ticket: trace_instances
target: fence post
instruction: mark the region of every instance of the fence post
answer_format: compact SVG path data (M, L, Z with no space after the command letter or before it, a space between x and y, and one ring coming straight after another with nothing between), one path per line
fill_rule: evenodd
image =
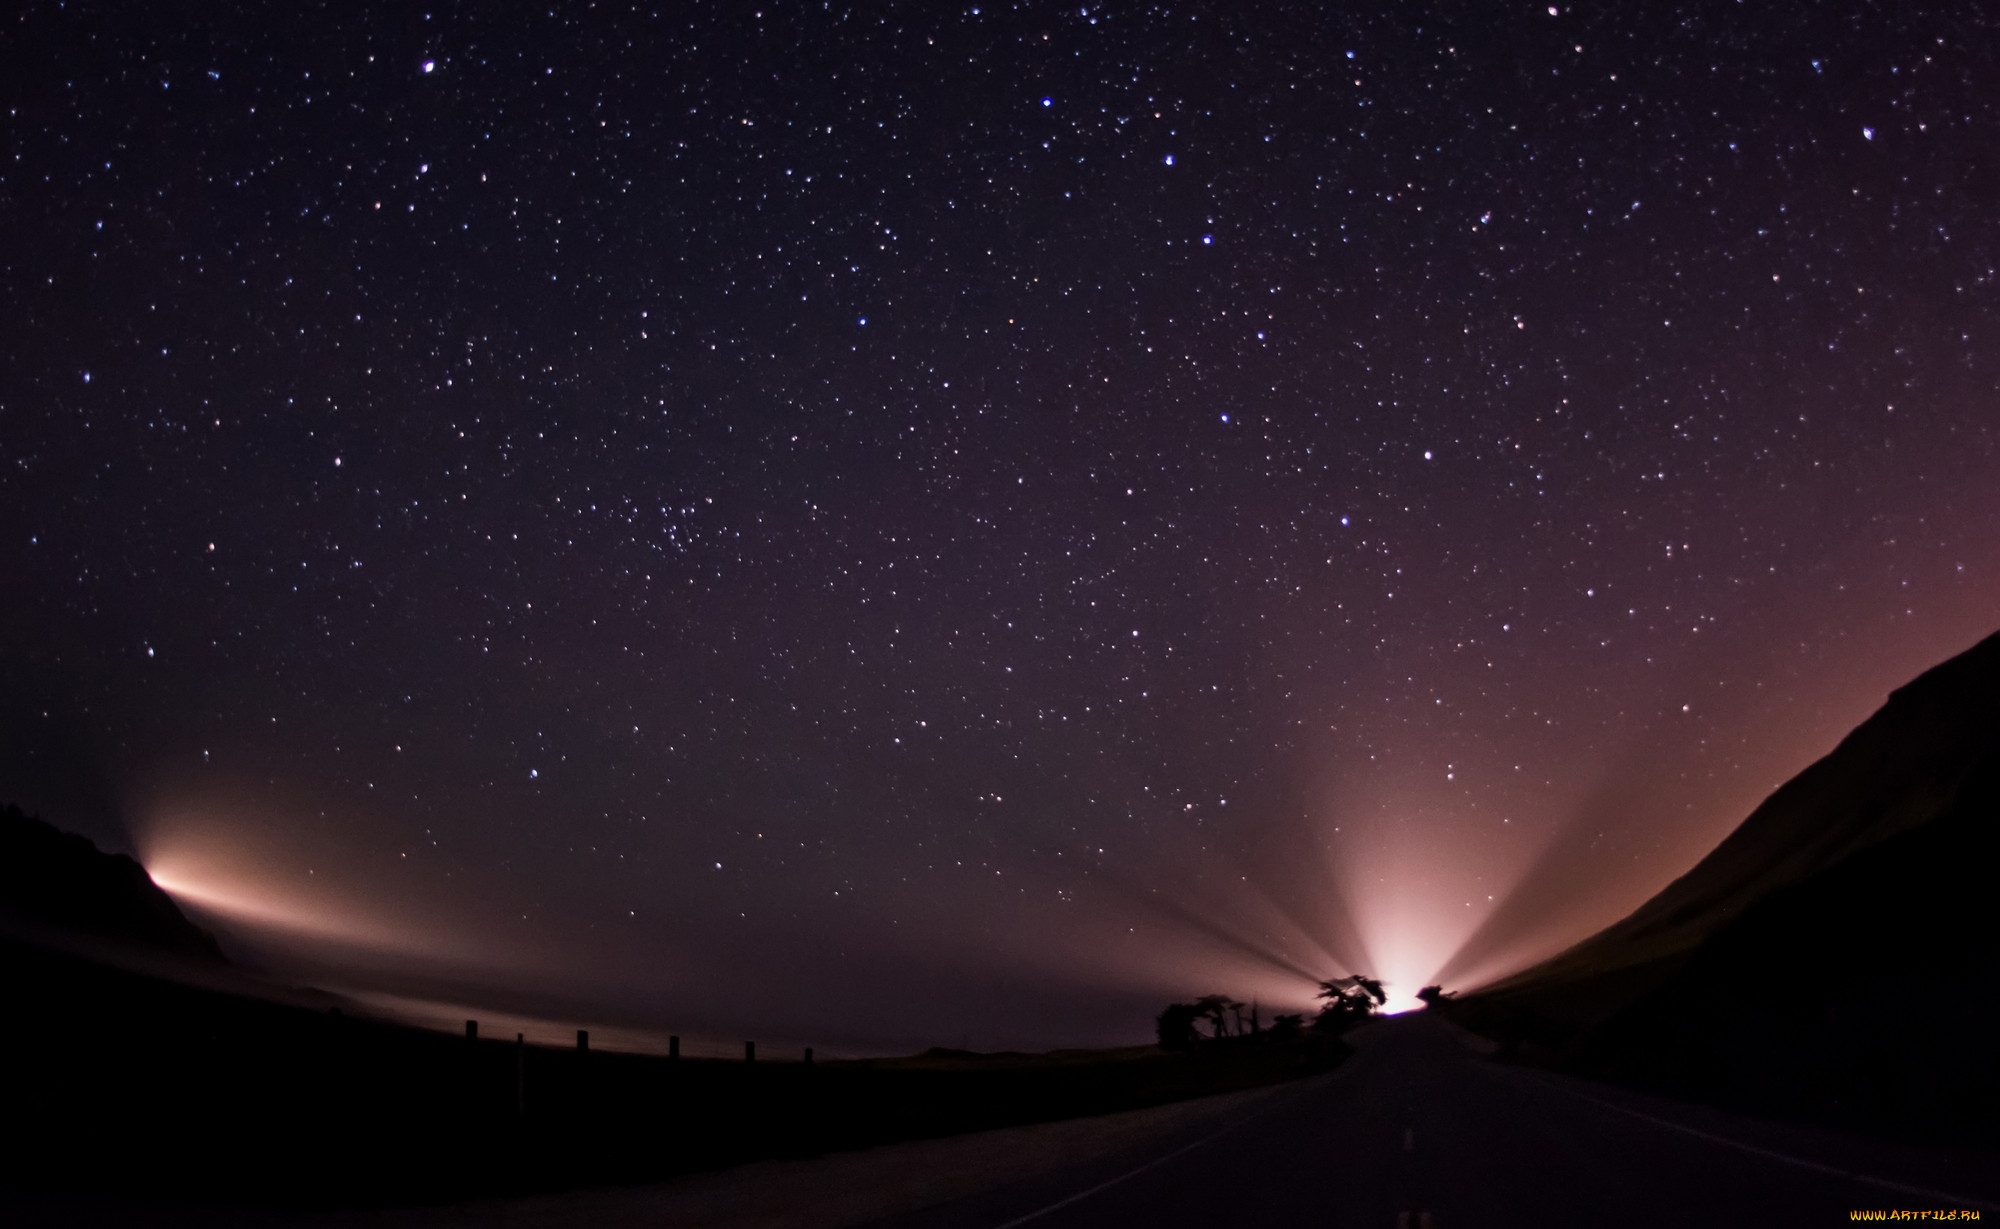
M478 1024L476 1019L468 1019L465 1023L465 1036L468 1041L476 1041L478 1036Z
M579 1029L577 1032L577 1048L579 1052L588 1052L588 1045L589 1035L587 1030Z
M670 1035L668 1057L672 1060L677 1060L679 1057L680 1045L680 1039L678 1035Z
M756 1043L753 1041L745 1041L745 1063L754 1063L756 1055Z
M813 1062L813 1048L809 1046L804 1048L804 1056L803 1061L805 1066L811 1066Z
M517 1033L515 1084L517 1118L525 1115L525 1045L524 1034Z

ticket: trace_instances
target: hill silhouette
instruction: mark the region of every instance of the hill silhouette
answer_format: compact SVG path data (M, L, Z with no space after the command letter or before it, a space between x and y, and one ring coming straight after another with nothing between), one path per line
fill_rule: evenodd
M1555 957L1449 1004L1454 1019L1511 1043L1543 1049L1559 1063L1589 1073L1747 1109L1939 1138L1992 1137L1999 1122L1994 1037L2000 1024L2000 904L1991 884L2000 862L2000 634L1914 679L1828 754L1767 798L1715 851L1628 917Z
M105 854L85 837L65 832L11 804L0 809L0 919L10 930L87 936L122 946L218 965L226 962L214 938L190 921L138 862L125 855Z
M1570 1064L1581 1072L1755 1113L1792 1116L1935 1141L2000 1142L2000 901L1992 883L2000 858L2000 760L1988 759L1945 815L1849 857L1827 871L1772 894L1711 935L1671 977L1578 1038Z

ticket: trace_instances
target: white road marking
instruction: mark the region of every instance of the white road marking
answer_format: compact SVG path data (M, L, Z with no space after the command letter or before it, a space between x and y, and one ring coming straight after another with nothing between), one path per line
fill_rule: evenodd
M1013 1229L1113 1187L1216 1140L1243 1125L1295 1099L1305 1089L1301 1085L1289 1096L1275 1097L1268 1103L1205 1136L1124 1173L995 1227L995 1229ZM1335 1075L1343 1074L1348 1064L1344 1063Z
M2000 1210L2000 1202L1909 1184L1794 1156L1678 1123L1594 1097L1580 1091L1558 1085L1562 1091L1573 1097L1649 1123L1743 1152L1797 1167L1908 1195L1915 1196L1965 1208Z

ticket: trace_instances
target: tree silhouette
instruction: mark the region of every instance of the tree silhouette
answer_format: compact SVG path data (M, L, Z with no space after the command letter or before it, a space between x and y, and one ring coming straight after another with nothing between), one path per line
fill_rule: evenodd
M1212 994L1199 997L1191 1003L1170 1003L1155 1019L1160 1047L1170 1050L1185 1050L1218 1040L1268 1036L1274 1038L1297 1036L1303 1024L1303 1015L1274 1015L1268 1028L1261 1025L1261 1005L1235 1000L1226 995ZM1367 990L1355 991L1366 999Z
M1380 980L1358 974L1322 982L1318 997L1327 1000L1315 1022L1315 1028L1325 1031L1339 1033L1372 1016L1379 1007L1386 1003L1386 993Z
M1159 1044L1165 1050L1180 1050L1192 1048L1199 1039L1194 1023L1202 1016L1194 1004L1175 1003L1167 1006L1157 1018L1156 1025Z
M1417 993L1417 997L1429 1009L1436 1009L1443 1003L1454 997L1455 992L1445 992L1440 984L1425 987Z
M1232 1013L1239 1013L1244 1004L1225 995L1208 995L1198 998L1192 1006L1200 1016L1210 1021L1212 1039L1231 1035L1229 1020Z

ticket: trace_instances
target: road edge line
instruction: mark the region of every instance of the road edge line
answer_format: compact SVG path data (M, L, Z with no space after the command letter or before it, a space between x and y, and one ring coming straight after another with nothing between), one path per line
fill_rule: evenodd
M1679 1123L1595 1097L1572 1088L1560 1088L1563 1092L1577 1099L1716 1144L1783 1163L1904 1194L1922 1197L1960 1206L2000 1211L2000 1204L1988 1198L1977 1198L1901 1182L1798 1157Z
M993 1229L1014 1229L1106 1190L1218 1139L1241 1126L1277 1109L1302 1093L1302 1088L1294 1090L1294 1097L1274 1097L1271 1103L1259 1107L1213 1132L1132 1169L1035 1210L997 1225ZM1337 1069L1326 1075L1337 1076L1342 1072Z

